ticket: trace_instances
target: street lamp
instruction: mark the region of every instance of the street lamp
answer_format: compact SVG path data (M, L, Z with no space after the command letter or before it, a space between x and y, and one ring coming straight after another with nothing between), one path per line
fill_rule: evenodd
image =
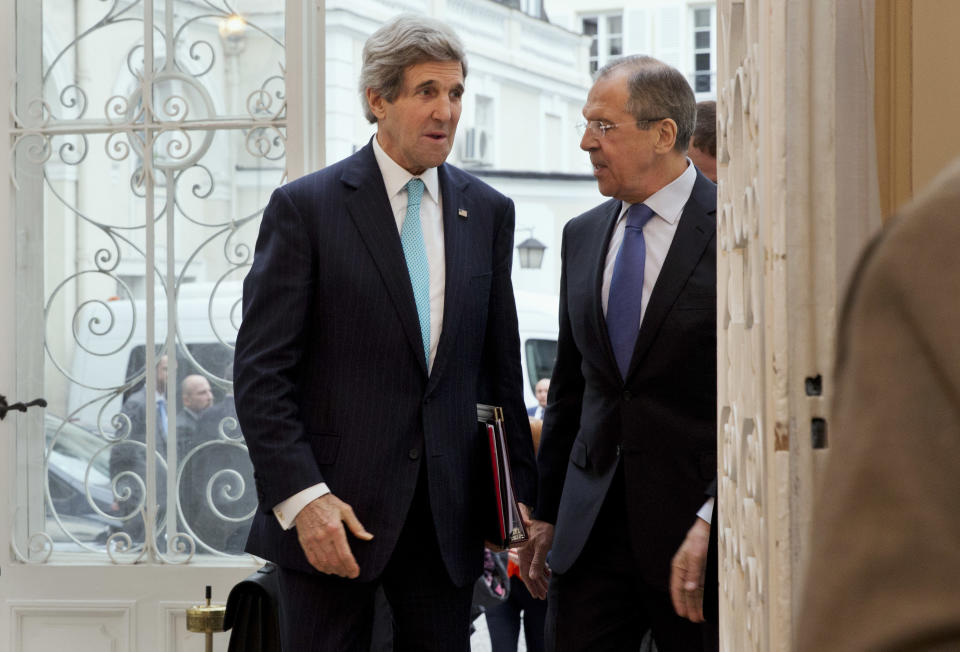
M539 269L542 264L545 249L548 247L532 236L533 228L517 228L516 231L525 231L529 232L530 236L518 245L517 249L519 253L520 265L522 269Z
M231 55L238 55L243 51L245 43L244 40L247 24L246 20L239 14L232 14L220 20L218 27L219 33L224 42L225 53Z

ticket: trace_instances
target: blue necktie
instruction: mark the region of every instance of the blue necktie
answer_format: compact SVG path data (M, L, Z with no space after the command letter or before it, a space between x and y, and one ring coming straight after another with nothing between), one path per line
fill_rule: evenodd
M157 410L157 417L156 426L161 438L165 438L167 433L167 419L166 402L164 397L158 397L156 402Z
M429 370L430 348L430 274L420 217L420 205L424 189L424 182L418 178L413 178L406 185L408 200L406 214L400 233L401 242L413 290L420 326L426 362Z
M626 379L639 330L640 322L645 260L645 244L642 228L654 215L653 210L641 203L632 205L628 210L623 241L616 258L613 274L610 285L606 321L611 344L622 377Z

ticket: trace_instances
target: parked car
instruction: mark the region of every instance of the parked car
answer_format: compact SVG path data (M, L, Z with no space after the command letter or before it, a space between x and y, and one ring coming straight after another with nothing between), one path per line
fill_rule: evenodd
M45 414L46 491L48 499L46 506L46 533L56 542L77 542L103 546L119 520L106 515L113 511L114 496L110 484L107 453L100 450L108 443L95 432L51 414Z
M112 534L119 532L131 534L134 547L142 543L143 529L138 516L125 523L120 517L129 513L113 494L109 468L110 442L91 429L47 413L45 417L46 501L45 533L53 540L55 550L64 551L79 549L80 544L102 549ZM251 465L245 449L239 442L207 441L181 462L179 498L182 509L177 529L195 537L195 553L200 554L213 551L241 554L256 504ZM161 503L160 526L166 521L164 507ZM207 490L208 481L212 481L209 497ZM239 432L227 433L235 438Z

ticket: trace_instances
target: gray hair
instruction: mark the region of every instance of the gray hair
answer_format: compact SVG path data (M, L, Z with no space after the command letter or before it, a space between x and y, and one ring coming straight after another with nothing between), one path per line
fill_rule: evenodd
M607 64L597 72L595 80L599 80L609 75L615 70L625 66L629 66L627 111L631 113L639 123L652 118L672 118L677 126L676 142L673 149L680 153L686 153L695 128L696 120L696 101L693 91L684 76L675 68L657 59L643 55L633 55L618 59Z
M366 97L366 89L371 89L389 102L394 102L402 88L404 71L410 66L429 61L455 61L460 62L464 78L467 74L466 55L461 41L451 28L436 19L410 14L402 14L373 33L366 42L363 49L363 60L359 83L359 89L365 116L371 124L378 120L369 107Z

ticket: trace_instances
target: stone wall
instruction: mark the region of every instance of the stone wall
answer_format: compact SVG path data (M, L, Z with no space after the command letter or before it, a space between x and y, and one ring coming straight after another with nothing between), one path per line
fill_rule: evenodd
M717 7L719 29L718 104L718 431L721 648L730 652L790 650L800 591L814 484L830 442L829 405L836 315L848 272L866 239L878 224L871 110L863 114L864 98L872 95L872 60L873 0L810 2L806 0L719 0Z

